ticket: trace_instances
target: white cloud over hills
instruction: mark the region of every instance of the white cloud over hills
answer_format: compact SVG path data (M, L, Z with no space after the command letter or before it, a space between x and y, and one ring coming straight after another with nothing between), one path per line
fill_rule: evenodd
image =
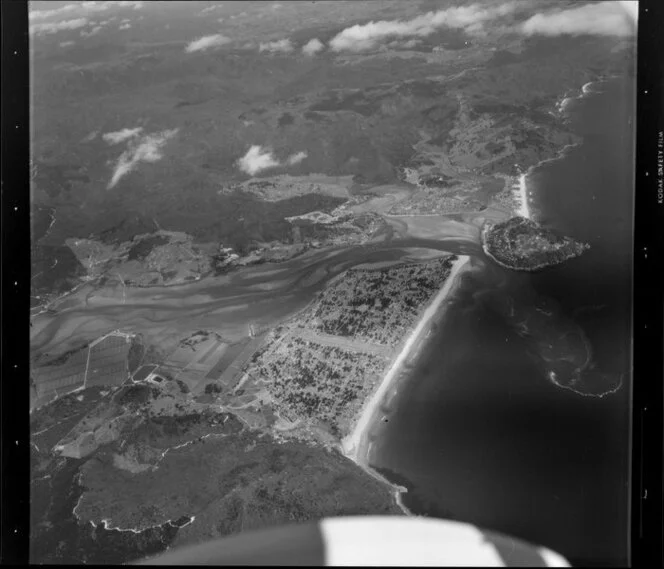
M66 20L58 22L44 22L30 25L29 30L31 34L38 35L44 35L53 34L65 30L72 30L82 28L88 24L88 20L85 18L78 18L70 20Z
M139 135L143 131L142 127L137 127L132 129L126 128L119 131L111 132L103 134L102 137L104 141L110 144L117 144Z
M343 30L330 40L329 47L333 52L361 52L376 49L382 45L397 46L395 41L422 38L444 28L459 29L471 34L482 33L492 21L516 12L528 10L533 5L517 0L502 3L476 4L456 6L418 16L409 20L383 20L354 25ZM589 34L596 35L627 36L635 34L639 2L627 0L618 2L606 1L589 3L566 8L561 8L534 15L518 27L518 31L527 35L539 34L552 36ZM404 42L404 46L413 45Z
M204 8L199 12L198 11L198 15L204 15L209 14L221 8L224 8L224 4L222 2L218 2Z
M53 9L39 10L30 10L29 16L30 25L29 30L31 34L38 36L54 34L61 31L80 29L88 25L94 26L90 31L82 31L80 36L87 37L97 34L103 26L111 22L114 16L99 23L89 21L89 18L94 18L98 14L112 8L132 8L136 10L143 8L144 2L140 1L121 1L85 2L74 2Z
M204 36L196 40L191 42L186 46L185 50L187 53L191 53L199 51L203 51L225 45L231 41L229 38L221 34Z
M89 32L85 31L86 30L81 31L80 35L83 37L88 37L96 35L104 27L101 25L97 25L92 28Z
M146 162L153 163L159 161L163 157L161 150L166 143L180 130L176 128L151 134L144 135L138 140L131 142L127 150L120 156L115 165L112 177L107 187L109 189L113 188L122 178L134 170L140 162ZM107 133L110 134L119 134L117 133Z
M324 45L318 38L314 38L302 46L302 52L306 55L310 56L314 55L323 49L324 49Z
M636 30L636 20L638 16L638 6L636 2L619 2L605 1L572 7L567 9L557 10L535 15L524 22L521 29L527 35L539 34L548 36L573 35L632 36Z
M287 163L290 165L294 165L299 163L303 161L308 156L307 152L302 151L292 155L287 159Z
M507 15L515 11L519 6L519 2L507 2L500 4L491 4L487 5L473 4L466 6L451 7L446 9L427 13L409 20L401 21L372 21L366 24L358 24L345 29L331 39L329 45L332 50L336 52L348 51L353 52L359 52L374 49L384 41L390 39L428 36L440 29L445 28L462 29L470 33L481 31L485 22Z
M43 10L30 10L28 18L30 22L48 19L55 17L67 15L74 11L82 9L79 3L71 3L55 9Z
M57 8L44 10L29 10L29 22L35 22L62 17L70 16L75 14L86 15L98 12L102 12L112 8L132 8L136 10L141 9L144 5L144 1L130 1L125 0L121 1L93 1L73 2Z
M293 45L289 39L283 39L275 41L262 43L259 44L259 52L267 51L273 53L291 53L294 49Z
M254 145L249 148L246 154L237 161L237 165L240 170L252 176L264 170L278 167L283 165L274 155L271 149L264 148L259 145ZM309 155L305 152L299 152L290 156L286 159L285 164L290 165L294 165L303 161Z
M245 155L238 160L238 166L240 170L250 175L253 175L263 170L280 166L280 162L275 158L270 150L263 150L260 145L252 145Z

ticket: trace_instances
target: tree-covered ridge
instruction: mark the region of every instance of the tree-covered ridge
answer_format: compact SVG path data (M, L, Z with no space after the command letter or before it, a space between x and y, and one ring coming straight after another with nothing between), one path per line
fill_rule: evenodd
M532 271L559 264L582 254L590 245L576 241L569 237L557 235L551 231L542 227L534 221L521 217L514 217L506 221L493 225L487 224L482 233L484 252L501 265L515 270Z

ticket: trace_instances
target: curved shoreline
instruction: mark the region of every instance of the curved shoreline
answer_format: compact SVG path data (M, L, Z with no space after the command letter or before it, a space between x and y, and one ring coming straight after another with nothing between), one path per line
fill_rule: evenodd
M516 178L517 184L513 183L513 193L517 203L516 214L529 219L533 219L534 213L531 208L528 196L532 194L528 189L528 179L538 168L546 163L563 159L566 155L568 151L584 143L583 140L566 144L556 152L554 156L544 159L529 167ZM564 122L569 118L566 109L571 101L581 100L598 93L592 90L593 85L606 82L614 77L609 75L608 77L600 77L582 85L577 96L563 96L562 100L555 105L556 111L552 114L559 117L562 116Z
M485 255L497 264L502 267L510 270L522 272L534 272L550 266L550 264L542 264L535 266L531 268L517 267L511 266L503 262L498 259L489 251L484 238L484 234L486 230L486 226L482 231L482 248Z
M405 363L414 350L425 340L429 325L434 317L440 316L439 309L455 290L459 276L467 268L470 256L459 255L452 265L451 271L442 287L424 311L415 328L403 345L378 386L364 404L351 433L341 441L342 453L375 478L389 485L394 489L396 502L406 515L414 515L402 504L401 493L408 491L405 487L392 483L369 466L370 450L369 434L376 422L380 408L390 389L399 377Z

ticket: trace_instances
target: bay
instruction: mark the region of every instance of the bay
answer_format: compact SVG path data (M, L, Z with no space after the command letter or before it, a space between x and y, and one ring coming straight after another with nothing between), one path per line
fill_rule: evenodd
M393 480L409 488L403 502L413 513L456 519L544 545L566 556L574 565L617 566L627 564L629 479L632 211L634 81L615 79L593 85L591 94L567 106L572 128L585 138L582 144L569 150L561 160L550 161L533 170L528 180L534 218L545 226L591 244L591 249L579 258L538 273L520 274L503 269L480 255L473 259L474 270L465 276L455 300L397 396L390 403L389 417L373 447L372 464Z

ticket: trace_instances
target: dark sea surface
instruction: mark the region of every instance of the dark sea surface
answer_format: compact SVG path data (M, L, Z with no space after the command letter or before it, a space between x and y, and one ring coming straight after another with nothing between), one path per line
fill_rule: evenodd
M391 402L390 416L375 444L372 464L409 489L403 501L413 513L452 518L509 534L551 548L578 565L624 566L627 562L630 416L631 286L633 173L633 80L613 80L592 86L596 93L570 103L567 110L573 128L584 136L584 143L569 150L563 159L543 164L532 172L527 183L533 193L532 216L548 228L591 244L591 249L578 258L535 274L510 272L481 257L473 258L473 271L464 275L458 295L446 314L444 324L433 334L410 378Z

